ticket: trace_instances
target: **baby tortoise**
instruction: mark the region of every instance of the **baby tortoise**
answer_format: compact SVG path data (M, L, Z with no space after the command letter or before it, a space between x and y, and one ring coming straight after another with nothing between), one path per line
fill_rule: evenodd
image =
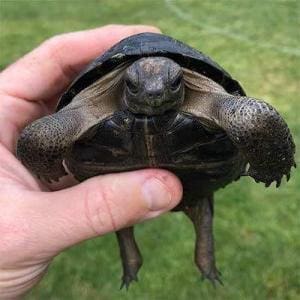
M27 167L40 178L48 181L57 180L69 171L80 181L101 174L147 168L163 168L174 172L182 181L184 188L183 200L174 210L183 211L193 222L196 233L195 261L204 277L214 282L220 281L220 274L215 265L212 224L213 220L213 192L238 179L243 175L251 176L257 182L263 182L267 187L275 180L278 187L284 174L289 179L291 167L295 164L294 158L295 146L287 124L272 106L262 101L247 97L241 86L224 70L208 57L185 44L164 35L152 33L143 33L124 39L94 61L83 71L62 96L58 104L56 113L42 118L27 126L21 134L17 146L17 155L23 163ZM142 264L142 258L134 237L133 226L117 232L123 268L122 286L128 287L132 280L137 280L137 273Z

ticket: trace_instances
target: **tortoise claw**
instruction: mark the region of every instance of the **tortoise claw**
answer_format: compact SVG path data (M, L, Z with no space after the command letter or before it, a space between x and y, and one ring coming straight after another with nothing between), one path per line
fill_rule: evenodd
M269 187L271 185L272 181L271 182L267 182L265 183L265 187Z
M290 179L290 173L286 174L286 181L288 182Z
M276 188L278 188L279 187L281 183L281 179L277 179L279 180L276 180Z
M137 278L136 274L130 274L128 273L122 277L122 281L121 283L120 290L124 288L125 287L128 292L129 287L133 280L134 281L138 282L138 276Z
M202 280L208 279L212 284L214 287L215 288L216 288L216 284L218 283L223 286L224 286L224 284L221 279L221 272L219 272L216 268L210 271L210 272L206 274L202 272Z

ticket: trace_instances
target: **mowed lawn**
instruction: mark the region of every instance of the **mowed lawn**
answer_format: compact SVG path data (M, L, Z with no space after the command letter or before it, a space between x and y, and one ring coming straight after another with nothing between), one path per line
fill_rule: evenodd
M119 290L121 271L116 240L113 234L83 243L65 252L56 258L44 280L26 299L104 299L108 300L121 299L262 299L300 299L300 171L293 169L291 181L276 189L273 185L267 189L261 184L257 184L250 178L245 178L216 193L215 226L216 251L217 261L223 276L224 285L213 288L209 282L203 281L193 262L194 233L191 225L182 213L172 213L153 221L136 226L137 237L144 257L144 265L139 275L140 281L132 285L128 292ZM25 1L1 0L0 5L0 67L3 68L47 38L59 33L89 28L111 23L144 23L156 25L165 33L181 40L208 54L240 81L249 95L266 100L277 108L289 125L297 145L300 149L300 99L299 95L300 79L300 2L296 0L269 0L191 1L144 1L140 0L104 1L87 0L83 1ZM299 151L295 157L300 166Z

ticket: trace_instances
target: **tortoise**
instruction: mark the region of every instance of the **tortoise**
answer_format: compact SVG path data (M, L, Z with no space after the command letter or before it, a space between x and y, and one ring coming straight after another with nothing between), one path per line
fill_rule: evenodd
M60 98L55 113L35 121L22 131L17 144L17 155L24 165L40 178L51 182L67 174L67 170L79 181L101 174L148 168L164 168L176 174L184 185L183 199L173 211L183 211L191 220L195 228L196 236L195 261L203 276L213 283L221 282L220 275L215 263L213 233L214 192L245 175L268 186L275 180L278 188L284 175L289 179L292 166L296 167L294 159L295 145L287 124L275 109L265 102L247 96L239 83L227 72L209 57L185 44L166 35L154 33L141 33L124 39L96 59L82 71ZM128 287L131 281L137 280L137 274L142 264L142 258L134 237L133 226L116 232L119 245L123 268L122 286Z

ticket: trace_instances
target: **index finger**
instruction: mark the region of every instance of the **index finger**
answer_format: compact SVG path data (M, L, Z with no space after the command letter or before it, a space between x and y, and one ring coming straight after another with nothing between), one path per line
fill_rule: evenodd
M37 48L10 66L0 74L0 91L14 97L31 101L48 101L61 94L86 64L125 37L142 32L160 32L156 27L139 25L136 26L114 25L111 25L100 28L70 33L59 35L46 41Z

